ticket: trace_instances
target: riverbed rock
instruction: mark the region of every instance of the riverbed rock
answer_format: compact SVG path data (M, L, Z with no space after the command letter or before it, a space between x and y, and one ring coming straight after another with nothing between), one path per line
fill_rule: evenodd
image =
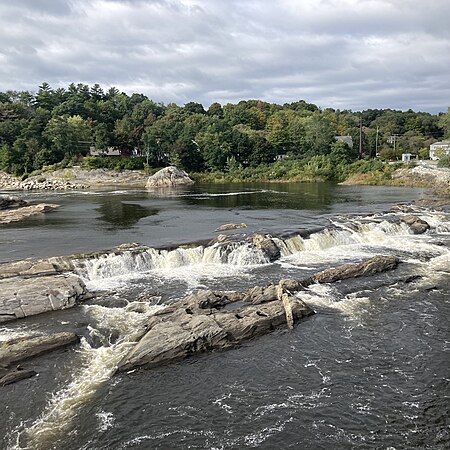
M69 332L62 332L48 335L25 337L1 343L0 350L0 386L5 386L36 375L35 370L25 369L16 363L26 361L34 357L73 345L79 342L79 338L76 334Z
M254 234L251 239L256 248L260 249L268 259L271 263L272 262L280 258L281 254L280 255L280 250L273 239L270 235Z
M48 204L42 203L40 204L32 205L20 207L13 209L6 209L0 211L0 224L6 224L22 220L31 216L51 211L59 207L59 205L53 204Z
M238 223L229 223L220 226L214 231L219 232L230 230L245 228L248 226L244 223L236 224Z
M14 277L4 278L0 280L0 323L51 311L64 309L72 307L80 301L84 300L89 295L82 280L78 276L72 275L49 275L45 276L28 278L24 277Z
M312 276L310 280L303 280L302 285L306 286L306 285L314 283L330 283L346 279L374 275L374 274L393 270L397 267L400 262L399 258L392 256L377 255L360 263L355 264L351 263L322 271Z
M36 356L58 349L72 345L78 342L79 340L78 336L74 333L70 332L62 332L48 335L27 337L17 339L10 341L3 342L0 348L0 366L6 367L16 363L24 361Z
M190 185L194 183L193 181L186 172L174 166L170 166L160 170L153 175L149 177L145 188L162 187L170 187L184 185Z
M29 205L30 204L26 201L17 197L9 196L0 196L0 211L9 209L13 209Z
M118 372L127 371L137 367L149 368L195 354L213 350L225 350L235 346L246 340L268 333L281 326L286 325L290 328L300 320L313 314L313 310L298 298L293 296L294 292L303 290L313 283L329 283L345 279L366 276L395 269L400 261L395 257L379 255L356 264L348 264L325 270L303 280L282 280L278 283L263 287L255 287L244 292L199 291L159 311L147 320L143 330L135 334L135 338L138 342L134 348L118 365Z
M34 370L22 369L24 368L20 367L8 369L10 368L0 367L0 387L15 383L24 379L30 378L37 374Z
M217 308L210 308L211 302L204 303L205 297L210 296L210 291L192 295L177 305L161 311L150 319L147 324L148 330L132 351L119 363L118 371L122 372L138 367L150 368L160 364L184 358L188 356L213 350L224 350L233 347L246 340L265 334L286 323L285 309L282 302L278 300L262 305L245 305L239 308L228 310L218 310L218 303L214 303ZM297 298L290 297L294 320L298 322L302 318L314 314L313 310Z
M430 225L424 220L417 216L413 215L407 215L401 217L400 220L407 224L413 234L422 234L429 230L430 229Z

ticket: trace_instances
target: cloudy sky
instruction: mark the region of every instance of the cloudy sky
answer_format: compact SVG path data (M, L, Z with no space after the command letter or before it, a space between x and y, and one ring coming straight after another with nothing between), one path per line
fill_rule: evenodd
M114 86L127 93L142 92L155 101L183 103L196 100L207 107L214 101L225 103L251 98L280 103L303 99L324 108L329 107L344 109L388 108L421 110L433 112L446 111L450 103L450 0L0 0L0 92L10 89L35 91L44 80L54 87L66 87L70 82L102 85L105 89Z

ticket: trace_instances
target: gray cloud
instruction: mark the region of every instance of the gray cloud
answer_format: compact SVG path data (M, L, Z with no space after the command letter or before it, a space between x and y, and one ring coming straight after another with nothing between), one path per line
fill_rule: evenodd
M40 83L47 80L53 87L66 86L69 82L99 83L106 88L113 85L126 92L142 92L156 101L183 103L196 100L207 106L214 101L225 103L251 98L281 103L304 99L322 106L345 109L390 108L443 111L450 105L450 31L447 23L450 16L450 2L442 0L419 1L415 0L288 0L119 0L21 0L0 5L0 90L15 89L35 90Z

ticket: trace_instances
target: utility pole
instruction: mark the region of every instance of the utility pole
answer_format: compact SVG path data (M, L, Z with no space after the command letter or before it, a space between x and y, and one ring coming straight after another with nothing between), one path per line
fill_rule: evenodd
M393 149L394 155L395 157L396 147L396 143L397 139L399 136L398 134L395 134L391 135L391 143L393 143Z
M362 158L362 117L360 117L360 128L359 145L359 157Z
M376 133L376 152L375 157L378 157L378 140L379 130L379 126L377 126Z

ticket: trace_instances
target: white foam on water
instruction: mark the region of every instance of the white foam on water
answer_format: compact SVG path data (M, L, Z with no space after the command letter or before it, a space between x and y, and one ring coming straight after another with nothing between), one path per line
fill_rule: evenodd
M106 431L114 426L115 420L114 415L110 412L106 412L102 411L95 414L99 421L98 429L102 432Z
M97 324L98 328L119 332L119 337L115 344L109 344L109 336L102 335L95 327L91 327L91 333L101 338L105 345L95 348L84 338L81 339L79 350L80 361L74 371L70 383L54 393L41 415L35 422L18 433L16 440L16 444L12 446L11 450L25 449L30 450L38 450L52 448L59 448L58 443L71 428L83 406L94 398L98 390L114 373L120 360L126 355L135 344L133 333L139 329L144 320L158 310L159 306L139 305L141 313L133 311L136 305L130 303L126 308L108 308L97 305L82 306Z
M154 275L170 279L181 279L194 286L201 279L210 279L227 276L233 276L242 272L243 268L251 269L252 267L268 263L268 259L261 250L253 247L249 244L231 244L226 248L216 245L206 247L200 246L189 248L179 248L172 250L158 250L150 248L143 252L137 253L127 251L118 255L114 254L107 254L100 257L78 262L77 271L84 280L88 288L92 290L108 290L123 286L133 279Z
M28 329L25 327L20 328L16 328L0 327L0 343L3 342L9 341L15 339L26 337L30 337L39 334L38 332L34 332L33 330Z
M356 318L370 306L370 298L365 296L361 296L357 293L352 293L345 296L340 295L336 288L329 284L314 284L309 286L308 290L297 293L297 297L313 308L324 308L334 310L350 318Z

